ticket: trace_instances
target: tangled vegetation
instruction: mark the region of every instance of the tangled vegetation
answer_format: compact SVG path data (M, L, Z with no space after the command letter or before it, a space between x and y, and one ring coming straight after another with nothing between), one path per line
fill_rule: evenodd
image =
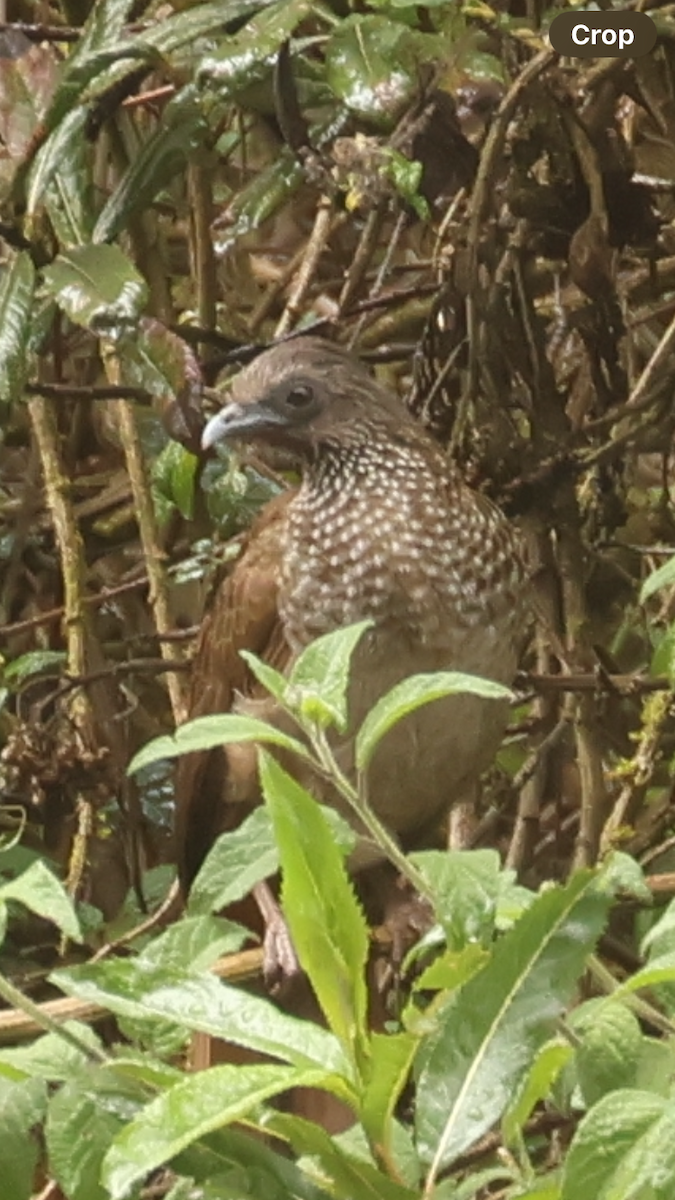
M416 6L400 0L213 0L144 5L143 0L11 0L0 33L0 834L0 995L0 1188L4 1200L190 1197L589 1200L669 1200L675 1190L673 856L673 389L675 378L675 23L669 3L637 4L657 25L656 47L641 58L560 59L544 35L555 12L535 0L441 0ZM368 1029L364 970L371 940L342 865L343 835L263 751L266 808L213 849L186 915L164 928L171 877L171 731L185 720L190 653L210 579L233 558L253 513L285 483L256 461L204 462L199 435L232 370L270 341L302 328L351 344L523 529L536 567L537 629L515 686L511 731L485 786L471 851L414 856L403 868L433 904L437 926L406 967L387 1030ZM261 954L220 911L281 864L285 913L328 1027L293 1018L241 985L259 972ZM291 1086L324 1088L348 1104L356 1124L339 1138L269 1102ZM189 1074L183 1051L195 1031L268 1055L265 1061ZM333 721L344 693L350 640L333 644ZM307 667L315 724L328 685L320 652ZM182 751L228 735L222 724L183 735Z

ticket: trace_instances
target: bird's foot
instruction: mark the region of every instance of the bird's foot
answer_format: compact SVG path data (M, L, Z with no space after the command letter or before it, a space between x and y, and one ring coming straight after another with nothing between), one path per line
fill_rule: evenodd
M288 927L280 911L267 920L263 942L263 975L266 987L270 994L278 997L284 995L302 972Z

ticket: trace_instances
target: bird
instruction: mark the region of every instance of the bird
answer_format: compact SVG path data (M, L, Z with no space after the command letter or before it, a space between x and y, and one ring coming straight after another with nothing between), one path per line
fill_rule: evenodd
M380 697L409 675L449 670L468 673L509 685L515 674L529 607L529 572L522 538L494 503L469 487L443 449L408 412L397 394L378 381L356 356L337 344L315 336L298 336L265 350L234 378L227 405L204 426L201 446L209 452L220 443L250 447L269 466L296 466L301 482L269 501L251 527L235 565L217 587L202 623L192 669L190 718L228 711L255 714L285 729L288 718L273 699L265 696L239 652L245 648L286 674L302 650L317 637L361 621L371 622L353 654L348 692L349 727L334 751L342 770L354 775L354 732ZM406 716L379 744L368 770L368 795L372 809L405 849L429 845L451 808L471 795L481 774L494 759L508 721L508 703L462 693L438 700ZM242 743L182 757L176 772L176 840L180 884L186 896L208 851L220 832L234 828L261 800L255 745ZM293 772L320 802L343 808L330 781L297 763ZM372 844L362 838L348 863L356 874L376 858Z

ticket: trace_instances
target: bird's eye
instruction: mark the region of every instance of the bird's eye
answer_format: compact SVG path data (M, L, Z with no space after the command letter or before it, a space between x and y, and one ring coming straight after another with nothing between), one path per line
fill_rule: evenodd
M307 408L314 402L314 394L312 388L307 385L298 385L290 390L285 397L285 404L290 408L297 411Z

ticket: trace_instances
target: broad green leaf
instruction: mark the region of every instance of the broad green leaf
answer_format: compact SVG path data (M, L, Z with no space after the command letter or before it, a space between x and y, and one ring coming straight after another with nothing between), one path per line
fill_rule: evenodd
M2 1200L29 1200L34 1193L33 1184L38 1155L38 1142L33 1132L33 1127L37 1127L43 1118L47 1099L45 1082L37 1078L14 1082L0 1079L0 1155Z
M431 61L439 55L439 43L436 38L419 33L388 17L370 14L353 16L342 19L327 44L325 55L327 81L336 96L353 112L371 122L389 129L418 87L418 74L421 61Z
M139 955L140 962L197 972L209 969L222 955L234 953L240 949L243 942L248 936L248 932L239 925L226 919L209 915L197 915L183 918L168 928L158 937L153 938Z
M32 675L63 666L66 656L65 651L53 651L44 650L28 652L9 664L3 671L4 679L19 684Z
M182 517L187 520L192 519L194 504L195 485L197 474L198 458L177 442L169 441L152 466L152 479L154 494L169 503L171 509L176 508Z
M569 999L589 953L602 930L610 899L597 887L597 876L590 872L578 872L566 887L543 892L508 933L497 942L489 963L462 988L438 1014L438 1028L424 1048L417 1103L417 1128L420 1153L432 1163L429 1181L498 1121L525 1075L538 1048L551 1036L555 1021Z
M298 24L306 18L312 7L308 0L280 0L276 3L269 3L237 34L222 41L214 52L206 55L197 68L195 77L197 85L215 87L221 96L232 95L269 75L272 69L281 45L288 40Z
M111 336L126 325L137 320L147 300L147 286L137 270L118 247L88 245L74 248L58 256L44 271L44 279L47 290L74 323L101 332L106 331Z
M639 603L643 604L657 592L668 587L672 587L675 583L675 557L674 555L648 576L642 585L639 598Z
M113 1077L104 1069L90 1069L75 1075L60 1088L50 1101L45 1131L50 1170L69 1200L108 1200L107 1191L100 1181L102 1163L113 1138L130 1118L134 1117L145 1094L133 1081Z
M330 1194L350 1200L418 1200L419 1189L410 1189L393 1180L366 1160L347 1154L327 1132L316 1122L280 1113L270 1114L264 1128L287 1139L296 1155L317 1160L328 1179L334 1181Z
M58 1034L49 1033L26 1045L0 1048L0 1070L4 1064L14 1068L29 1076L52 1082L66 1080L90 1062L84 1051L77 1048ZM67 1021L62 1028L75 1034L80 1042L86 1044L95 1052L102 1049L101 1041L91 1027L79 1021Z
M79 922L71 899L58 879L42 862L36 861L20 876L0 886L0 902L5 903L11 901L18 902L37 915L54 923L65 936L77 942L83 941Z
M237 1066L227 1065L213 1067L194 1076L188 1076L151 1102L140 1114L117 1135L105 1158L103 1179L114 1200L123 1200L131 1186L145 1178L149 1172L168 1162L192 1142L224 1125L242 1120L265 1100L293 1086L324 1086L329 1080L328 1073L315 1069L302 1071L279 1065L257 1065Z
M195 719L179 727L174 734L155 738L134 756L128 768L130 774L159 761L236 742L252 741L280 746L307 759L308 753L302 743L282 733L260 719L234 714L223 714Z
M300 963L307 974L329 1025L354 1063L361 1068L367 1055L367 993L364 976L369 948L367 925L322 809L264 750L260 753L260 774L264 796L272 817L282 871L282 897L283 909Z
M140 151L132 160L99 214L91 239L96 243L110 242L126 225L131 214L148 209L159 192L169 184L178 173L184 171L187 159L205 142L208 126L201 101L193 85L187 85L167 104L158 128L142 145Z
M497 905L502 885L502 873L499 855L496 851L485 849L472 851L424 851L410 855L411 860L427 881L434 903L434 911L445 932L449 948L460 950L470 942L489 942L494 932Z
M189 912L194 914L218 911L249 894L257 883L272 876L278 868L278 851L274 837L269 812L262 806L255 809L238 828L220 836L209 852L191 888L188 904Z
M585 1103L589 1108L607 1093L636 1085L644 1041L637 1017L621 1002L595 998L570 1015L570 1025L582 1041L576 1052L576 1072Z
M495 682L459 672L441 672L437 673L413 675L396 685L377 702L363 722L356 739L356 764L359 769L365 770L379 741L403 717L426 704L451 695L467 693L488 699L504 702L512 697L510 690Z
M27 356L35 282L35 271L29 252L22 251L11 258L8 264L3 267L0 276L0 403L20 399L26 379L28 364Z
M580 1123L567 1154L563 1170L561 1200L636 1200L643 1197L653 1200L671 1200L675 1192L675 1103L652 1094L631 1089L622 1089L610 1093L597 1103Z
M347 692L352 655L365 631L372 626L372 621L364 621L318 638L307 646L294 665L289 680L291 687L287 693L288 701L297 688L298 700L293 702L293 707L299 709L308 718L316 720L322 725L335 724L340 732L344 732L347 725Z
M444 1180L433 1190L433 1200L476 1200L477 1196L490 1195L489 1188L491 1184L501 1183L502 1187L497 1189L496 1196L503 1196L509 1200L523 1200L525 1194L517 1185L515 1190L507 1189L503 1186L507 1182L515 1182L517 1177L514 1171L505 1166L497 1166L484 1169L476 1172L472 1171L463 1181L459 1182L453 1177Z
M52 974L52 981L67 994L96 1003L123 1017L138 1019L155 1016L303 1067L320 1067L333 1072L347 1072L346 1061L335 1038L325 1030L285 1014L269 1001L226 984L211 975L198 975L140 961L119 959L58 970Z
M178 1174L188 1177L191 1184L190 1200L195 1200L195 1183L199 1184L199 1200L202 1200L201 1187L205 1189L204 1200L226 1200L231 1194L218 1184L225 1178L229 1187L233 1174L239 1187L234 1189L234 1200L248 1200L251 1194L259 1200L333 1200L325 1189L318 1186L301 1167L263 1142L262 1138L252 1138L249 1134L231 1125L209 1134L180 1153L172 1166Z

